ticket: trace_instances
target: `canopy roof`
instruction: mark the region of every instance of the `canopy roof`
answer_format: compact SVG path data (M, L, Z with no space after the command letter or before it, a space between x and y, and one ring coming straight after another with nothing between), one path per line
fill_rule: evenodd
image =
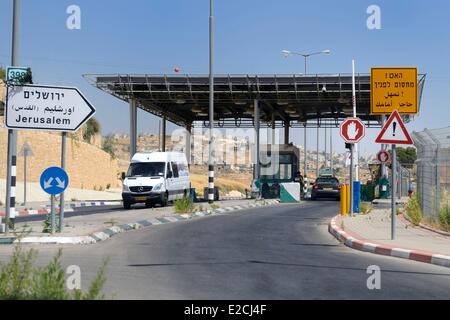
M338 126L343 119L352 115L352 74L314 75L214 75L214 108L217 125L223 127L246 127L253 126L253 104L255 99L259 100L262 125L269 125L274 114L276 126L283 126L288 120L292 127ZM196 121L208 121L209 91L209 75L159 75L145 74L141 75L119 74L117 75L84 75L86 79L96 87L115 96L124 101L135 100L139 108L158 116L165 116L170 121L181 126L189 125ZM380 116L370 115L370 74L356 74L356 85L357 116L366 122L367 126L380 126ZM422 73L419 77L419 106L426 76Z

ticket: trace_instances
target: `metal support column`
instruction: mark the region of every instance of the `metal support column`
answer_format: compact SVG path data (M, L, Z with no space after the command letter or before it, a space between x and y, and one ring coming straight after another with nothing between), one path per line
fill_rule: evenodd
M285 121L284 124L284 144L289 144L289 133L290 125L290 121Z
M130 108L130 159L132 158L137 151L137 109L136 102L133 98L129 100Z
M64 192L60 194L60 201L59 210L60 208L59 215L59 232L62 232L64 227L64 221L65 201ZM66 152L66 138L67 134L66 132L62 132L61 141L61 168L65 170L66 164L66 160L65 156Z
M166 151L166 117L167 116L163 115L162 122L161 128L162 126L161 133L161 151L164 152Z
M255 138L255 145L256 143L255 150L255 179L259 179L260 175L260 117L259 106L259 102L256 98L254 101L254 118Z
M209 125L208 168L208 201L211 205L214 200L214 143L213 139L214 117L214 68L213 70L214 62L214 28L213 5L213 0L210 0L209 32Z
M306 124L305 122L304 131L304 177L306 180L307 174L307 133Z
M307 136L306 123L305 121L304 128L304 169L303 180L304 184L303 191L304 196L306 195L308 188L307 168Z
M273 145L275 144L276 134L276 126L275 115L276 114L272 113L272 131L271 144Z
M350 216L353 216L354 212L352 211L354 210L353 203L353 197L354 199L353 190L353 185L354 177L353 173L354 161L354 154L355 144L350 144L350 150L351 156L349 173L350 183L350 189L349 187L350 195L350 201L349 212Z
M330 158L329 156L330 160L330 169L332 175L333 173L333 154L332 156L333 152L333 141L332 128L330 128Z
M9 230L9 223L11 218L15 218L15 205L16 183L16 172L17 150L17 131L15 130L8 129L8 138L7 161L7 179L6 183L5 220L5 233L8 234ZM13 17L12 40L12 52L11 66L18 66L19 22L19 18L20 0L14 0L13 5Z
M316 149L316 179L319 175L319 126L317 126Z
M327 146L327 129L325 126L324 131L324 168L327 168L328 163Z
M381 177L385 177L387 176L386 171L386 166L384 162L382 162L381 165ZM381 122L383 128L384 126L386 121L386 117L383 115L381 115ZM385 144L381 144L381 151L386 150L386 146Z
M189 166L191 163L191 138L192 124L190 123L186 125L185 140L185 152L188 163Z
M396 170L397 172L396 163L397 165L396 156L396 145L392 144L392 167L391 184L392 188L391 199L391 240L394 240L396 235L395 228L396 230L396 177L397 179Z

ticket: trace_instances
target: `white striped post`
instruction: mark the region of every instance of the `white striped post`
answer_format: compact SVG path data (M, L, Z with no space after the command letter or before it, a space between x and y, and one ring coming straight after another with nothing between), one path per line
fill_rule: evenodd
M209 165L208 168L208 200L211 204L214 200L214 165Z

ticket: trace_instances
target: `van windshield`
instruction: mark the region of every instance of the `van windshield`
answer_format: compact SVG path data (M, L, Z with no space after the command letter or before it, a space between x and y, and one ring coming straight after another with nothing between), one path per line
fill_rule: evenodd
M163 177L164 175L165 162L150 162L148 163L131 163L127 173L127 177L152 177L156 176L159 177Z

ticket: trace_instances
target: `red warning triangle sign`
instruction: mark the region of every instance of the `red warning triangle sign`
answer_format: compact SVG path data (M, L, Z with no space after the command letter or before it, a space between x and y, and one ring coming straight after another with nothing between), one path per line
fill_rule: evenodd
M409 134L400 115L397 110L394 110L381 130L375 141L376 143L389 144L402 144L409 145L414 143Z

